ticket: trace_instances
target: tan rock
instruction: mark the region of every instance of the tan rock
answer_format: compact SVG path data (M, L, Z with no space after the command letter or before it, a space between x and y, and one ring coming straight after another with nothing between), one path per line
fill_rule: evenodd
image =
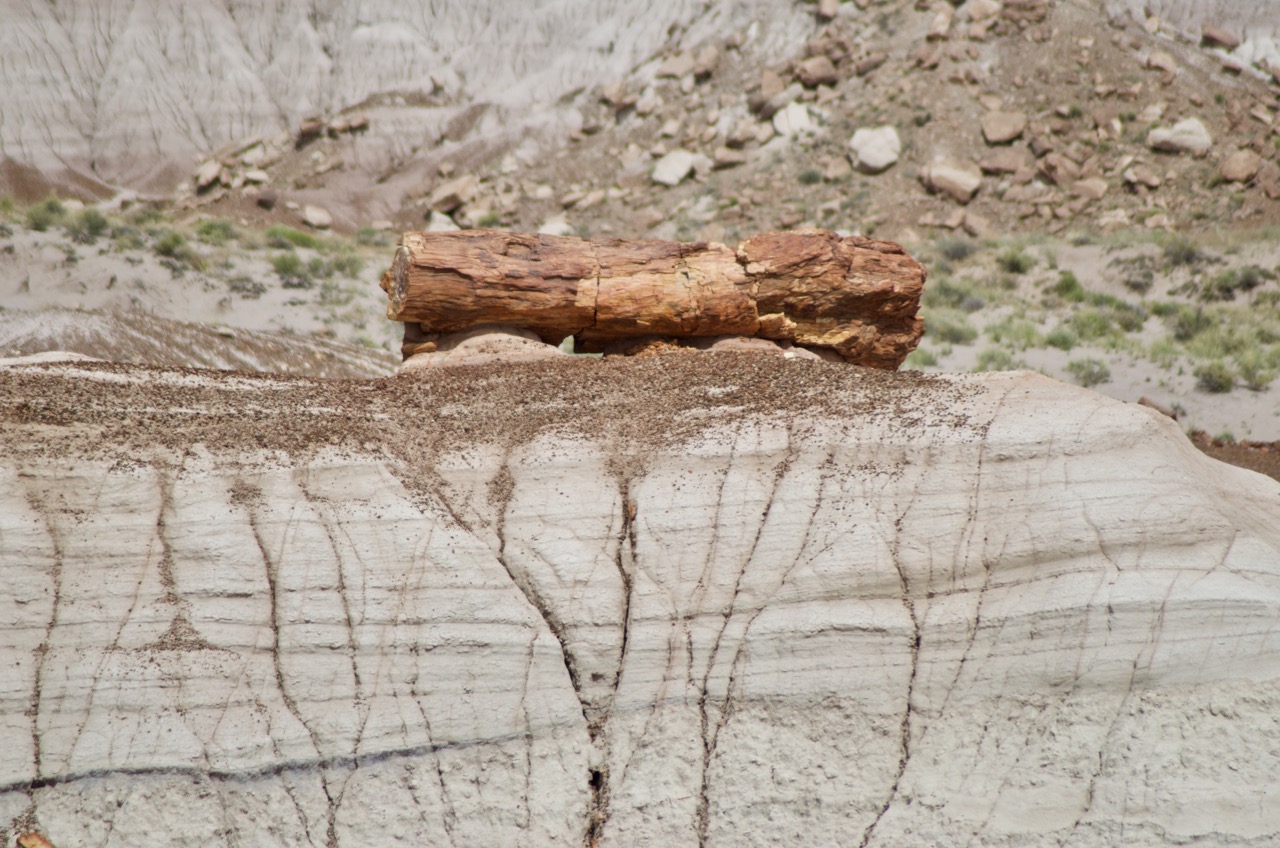
M744 165L747 161L747 155L743 150L724 146L715 149L713 156L713 168L719 170Z
M1127 184L1153 189L1158 188L1162 185L1163 179L1155 170L1145 165L1137 164L1126 169L1123 173L1123 178Z
M838 81L839 75L834 63L826 55L818 55L802 61L797 67L796 74L801 83L810 88L820 85L831 85Z
M433 340L419 344L399 368L397 374L408 374L432 368L481 365L499 362L505 363L534 361L567 355L557 346L543 342L535 333L514 326L501 324L482 324L462 332L440 335Z
M1202 34L1201 45L1229 50L1233 50L1240 46L1241 42L1240 38L1218 27L1206 23L1202 25Z
M197 191L203 190L208 188L217 182L222 171L222 164L215 159L210 159L201 164L194 176L194 181Z
M982 185L982 172L978 167L970 163L947 160L939 160L928 165L919 172L922 183L931 191L945 195L958 202L967 203L971 201Z
M1261 167L1263 159L1252 150L1238 150L1226 158L1222 163L1219 170L1221 177L1228 182L1246 183L1253 179Z
M1108 182L1099 176L1076 181L1071 188L1071 192L1078 197L1090 200L1098 200L1106 195L1108 188Z
M303 207L302 219L305 224L316 229L328 229L332 223L332 216L326 209L320 206L311 204L308 204Z
M1027 126L1027 117L1025 113L1013 111L990 111L982 117L982 126L984 137L989 144L1002 144L1011 142L1022 136Z
M827 21L836 17L838 10L839 0L819 0L816 12L817 16L820 20Z
M1205 125L1197 118L1188 118L1176 123L1172 128L1154 128L1148 135L1147 142L1149 147L1158 151L1176 153L1189 153L1200 155L1207 153L1212 147L1212 139Z
M927 35L928 40L944 40L948 38L954 19L955 9L948 3L942 3L930 23Z
M479 181L473 174L464 175L448 180L438 186L432 191L428 203L429 208L435 211L445 213L452 213L473 200L479 187Z
M999 16L1002 10L1002 4L996 0L969 0L962 9L970 21L977 22L982 22Z
M979 164L982 171L988 174L1012 174L1031 164L1025 149L1012 147L1003 147L988 152Z
M682 51L664 60L654 72L657 77L668 77L681 78L693 72L696 64L694 56L688 51Z

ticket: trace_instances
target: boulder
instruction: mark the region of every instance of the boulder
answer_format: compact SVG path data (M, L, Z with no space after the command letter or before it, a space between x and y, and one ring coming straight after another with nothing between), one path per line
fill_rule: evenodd
M479 185L479 180L474 175L465 174L460 176L447 180L435 187L428 200L428 207L433 211L446 214L452 214L475 198Z
M817 55L804 60L796 66L796 76L804 86L811 88L821 85L831 85L839 81L839 74L831 59L824 55Z
M484 324L463 332L434 336L430 341L419 344L416 351L404 361L397 372L403 375L436 368L536 361L549 358L562 357L568 355L558 347L544 342L534 333L510 325Z
M1029 373L893 375L767 355L683 353L601 361L569 356L433 370L428 378L326 381L122 367L0 372L0 607L3 611L0 788L6 818L58 845L495 845L1068 845L1198 843L1263 848L1280 829L1280 754L1274 740L1280 705L1280 484L1204 457L1164 415Z
M693 172L695 164L695 155L687 150L677 149L666 154L656 162L651 174L651 178L654 182L664 185L673 187L680 184Z
M1251 150L1236 150L1221 163L1219 171L1222 178L1229 182L1246 183L1253 179L1262 166L1263 160L1258 154Z
M194 183L198 192L207 189L216 183L218 180L223 168L222 163L215 159L211 159L202 163L197 170L194 176Z
M866 173L879 173L889 168L897 162L901 151L901 141L894 126L882 126L873 128L860 128L854 132L849 143L852 152L851 157L854 167Z
M1201 43L1205 46L1220 48L1227 50L1234 50L1241 45L1241 38L1221 28L1205 23L1201 27L1202 36Z
M328 229L332 223L332 216L326 209L320 206L312 204L307 204L303 206L302 215L302 220L306 225L316 229Z
M1006 144L1021 137L1027 126L1027 117L1025 113L1014 111L990 111L982 117L982 132L988 144Z
M969 203L982 185L982 172L978 167L970 163L950 160L937 160L920 170L920 180L929 190L935 193L943 194L960 203Z
M781 136L789 138L813 132L815 128L808 107L803 103L793 101L773 115L772 122L775 131Z
M1153 128L1147 136L1147 145L1154 150L1172 153L1189 153L1197 155L1206 154L1212 147L1213 141L1205 125L1197 118L1187 118L1170 127Z

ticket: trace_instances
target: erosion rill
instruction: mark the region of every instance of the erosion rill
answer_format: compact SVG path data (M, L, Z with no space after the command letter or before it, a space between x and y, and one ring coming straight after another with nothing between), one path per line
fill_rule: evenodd
M60 848L296 845L337 848L393 844L471 846L1039 846L1276 845L1280 831L1280 485L1203 457L1164 415L1026 372L921 376L782 355L689 353L660 346L652 356L499 361L376 380L317 380L84 363L15 363L0 370L0 845L36 831ZM482 233L437 240L408 236L390 280L403 316L454 338L478 319L507 321L539 347L571 331L584 346L608 346L641 330L758 334L770 315L795 323L795 345L834 333L831 349L900 360L919 326L896 306L855 314L839 305L917 298L923 274L894 248L820 234L757 236L737 249L565 241ZM781 262L755 250L770 240L797 248Z
M852 363L895 370L920 340L924 326L917 314L926 274L923 266L894 244L820 230L762 233L746 240L734 250L719 243L583 239L482 230L440 233L406 233L381 284L389 297L388 317L408 325L406 353L434 349L438 335L462 332L487 323L510 325L529 331L553 345L572 335L579 352L601 352L614 343L645 337L688 339L728 336L757 337L800 347L831 350Z

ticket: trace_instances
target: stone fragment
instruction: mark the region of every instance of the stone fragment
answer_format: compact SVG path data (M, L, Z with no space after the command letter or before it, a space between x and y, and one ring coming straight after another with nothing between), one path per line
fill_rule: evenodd
M1201 44L1204 46L1220 48L1227 50L1234 50L1242 44L1240 38L1218 27L1206 23L1202 25L1202 35Z
M985 139L990 144L1003 144L1011 142L1021 136L1027 127L1027 117L1025 113L1014 111L992 111L985 114L982 119L982 128Z
M1123 178L1128 185L1141 186L1152 189L1159 188L1162 184L1162 177L1153 169L1145 165L1137 164L1126 169L1123 173Z
M445 213L452 213L473 200L475 196L480 182L474 175L465 174L458 177L447 180L435 188L430 196L428 203L429 208L435 211Z
M837 16L839 0L819 0L816 12L818 19L824 21L829 21Z
M1175 80L1179 71L1176 61L1169 53L1162 51L1157 51L1150 54L1146 61L1146 68L1162 71L1164 75L1162 79L1163 84L1168 85Z
M855 131L849 143L852 153L853 166L865 173L879 173L889 168L897 162L901 152L901 142L896 129L891 125L872 128L861 128Z
M669 57L660 64L654 72L657 77L668 77L681 78L693 72L696 63L693 55L686 50Z
M1002 147L989 151L979 164L982 171L988 174L1012 174L1029 165L1029 159L1025 149L1018 147Z
M1173 153L1189 153L1197 155L1205 155L1212 147L1212 139L1206 127L1198 118L1188 118L1176 123L1172 128L1154 128L1147 136L1147 145L1154 150Z
M982 185L982 174L980 169L973 164L949 160L939 160L931 163L921 170L920 177L923 184L931 191L945 195L960 203L969 203Z
M715 45L707 45L699 51L695 58L691 71L695 79L702 81L711 77L719 65L720 57L720 50Z
M1093 177L1077 181L1071 186L1071 191L1074 195L1091 200L1098 200L1105 196L1109 187L1106 180L1100 177Z
M312 204L306 204L303 208L302 219L305 224L316 229L326 229L330 227L332 223L332 218L330 213L324 208L320 206Z
M433 210L428 214L426 232L445 232L458 231L460 228L451 217L443 213Z
M272 210L277 204L279 197L275 191L263 190L258 195L256 199L256 204L261 208L267 210Z
M927 40L942 40L947 39L954 19L955 9L948 3L943 3L935 14L930 23L927 34Z
M739 166L747 163L747 155L743 150L725 146L716 148L714 152L713 159L713 168L719 170Z
M969 0L962 9L970 21L981 22L997 17L1002 12L1002 4L997 0Z
M667 186L677 186L687 178L693 171L695 163L694 154L686 150L678 149L670 152L660 158L655 165L651 174L652 181Z
M1238 150L1227 157L1222 163L1219 170L1221 177L1228 182L1246 183L1253 179L1261 167L1263 159L1252 150Z
M1038 165L1038 170L1041 177L1048 182L1058 186L1065 186L1070 184L1080 177L1080 170L1078 165L1065 155L1057 153L1051 153L1040 159Z
M814 128L808 108L804 103L792 102L773 116L772 122L774 129L779 135L790 138L806 133L812 132Z
M252 169L247 171L243 174L244 180L249 183L260 184L265 183L269 181L269 175L266 171L259 169Z
M38 832L28 832L17 837L16 841L18 848L54 848L53 843L46 837L42 834Z
M857 60L854 65L854 71L856 75L863 76L875 70L885 63L889 57L889 53L882 51L875 51Z
M831 85L838 81L839 75L834 63L825 55L817 55L809 58L799 63L796 70L797 77L805 87L811 88L821 85Z
M197 170L194 177L194 181L197 191L205 190L211 186L217 181L222 170L222 164L215 159L210 159L201 164Z

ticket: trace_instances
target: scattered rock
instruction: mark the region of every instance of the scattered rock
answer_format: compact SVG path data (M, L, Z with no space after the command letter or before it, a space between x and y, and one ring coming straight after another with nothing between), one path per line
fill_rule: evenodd
M744 165L747 161L747 156L744 150L723 146L715 149L713 157L713 168L719 170Z
M1201 44L1204 46L1222 48L1228 50L1233 50L1240 46L1241 42L1240 38L1217 27L1205 23L1202 27L1202 37Z
M824 21L829 21L837 16L839 0L819 0L818 6L816 12L818 19Z
M215 159L210 159L201 164L197 170L194 177L194 181L197 191L201 191L207 189L217 181L222 170L222 166L220 162Z
M668 153L658 160L653 169L651 177L654 182L664 185L673 187L680 184L693 172L695 161L694 154L686 150L678 149Z
M857 60L854 66L854 72L859 76L864 76L882 65L888 60L889 56L888 52L877 51L869 54Z
M443 213L432 210L428 216L426 230L428 232L445 232L456 231L460 229L451 217Z
M978 23L997 17L1002 12L1002 4L997 0L971 0L962 8L970 21Z
M797 67L796 74L801 83L807 87L811 88L821 85L831 85L838 81L839 75L834 63L825 55L818 55L802 61Z
M927 40L942 40L947 39L954 19L955 9L948 3L944 3L935 15L930 24L927 35Z
M866 173L880 173L896 163L901 153L901 142L896 130L892 125L873 128L861 128L855 131L849 143L852 153L853 166Z
M1071 193L1079 197L1097 201L1106 195L1108 188L1108 182L1099 176L1076 181L1071 188Z
M808 108L804 103L792 102L775 114L772 121L773 127L778 134L785 137L792 137L813 131L813 125Z
M982 119L982 128L985 139L990 144L1003 144L1011 142L1022 136L1027 126L1027 117L1023 112L1005 111L993 111L985 114Z
M921 182L931 191L946 195L961 203L969 203L982 185L982 172L976 165L948 160L938 160L923 168L920 173Z
M324 208L317 205L307 204L303 208L302 219L305 224L316 229L326 229L330 227L332 223L332 218L329 212Z
M303 120L299 125L296 143L298 148L317 138L321 135L325 128L325 124L322 118L315 116Z
M1246 183L1253 179L1261 167L1262 159L1258 154L1250 150L1238 150L1226 158L1220 166L1220 174L1223 179L1230 182Z
M448 180L435 188L429 198L428 205L431 210L444 213L452 213L471 201L475 196L479 183L478 179L474 175L466 174L461 176Z
M1150 131L1147 140L1148 146L1157 151L1176 153L1191 153L1197 155L1203 155L1211 149L1213 142L1208 130L1198 118L1187 118L1177 123L1171 128L1157 128Z
M1127 168L1122 175L1126 183L1133 186L1141 186L1151 189L1159 188L1162 183L1162 178L1153 168L1139 164Z
M1163 71L1164 75L1161 82L1165 85L1170 85L1176 78L1179 71L1176 61L1169 53L1162 51L1156 51L1149 55L1146 61L1146 68Z
M686 50L665 59L657 68L654 74L658 77L668 77L681 78L692 73L696 63L692 54Z
M267 210L273 210L278 201L278 193L268 190L263 190L258 195L256 199L256 204L261 208Z
M1011 174L1016 173L1030 164L1025 149L1010 147L1003 147L991 151L981 160L980 167L983 172L989 174Z
M719 49L713 45L708 45L698 52L691 72L696 79L701 81L711 77L718 66L720 58Z
M54 848L53 843L48 840L43 834L36 832L28 832L17 837L16 843L19 848Z
M558 215L548 219L538 228L537 232L541 234L556 236L571 236L576 235L575 229L571 226L563 215Z
M245 181L249 183L260 184L265 183L269 181L269 175L266 171L259 169L253 169L245 172L243 176Z

